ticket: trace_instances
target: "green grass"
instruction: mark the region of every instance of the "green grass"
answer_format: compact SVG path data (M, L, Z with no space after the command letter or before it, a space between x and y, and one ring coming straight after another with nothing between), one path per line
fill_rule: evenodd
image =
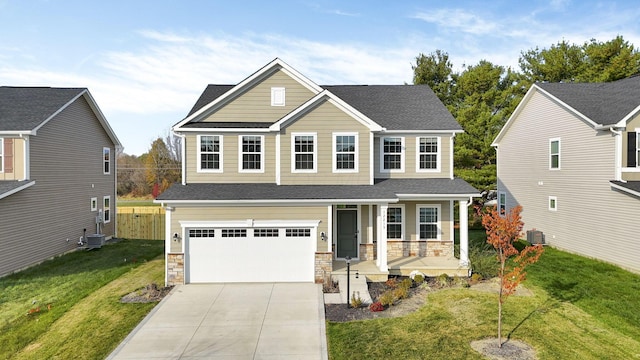
M151 282L163 283L163 261L159 257L163 251L163 243L158 241L125 240L114 244L107 245L98 250L76 252L61 256L21 272L0 279L0 359L76 358L89 359L100 359L106 357L155 304L123 304L118 301L120 297ZM27 316L28 311L39 306L41 311ZM51 303L51 310L46 308Z
M510 296L504 306L503 336L524 341L534 347L539 359L640 359L640 295L640 276L611 265L553 249L548 247L539 262L528 268L528 281L524 284L534 292L534 297ZM497 336L497 294L483 293L470 289L451 289L430 294L424 307L416 312L401 318L360 321L345 323L327 323L327 333L330 359L385 359L389 358L416 359L483 359L470 346L470 341Z

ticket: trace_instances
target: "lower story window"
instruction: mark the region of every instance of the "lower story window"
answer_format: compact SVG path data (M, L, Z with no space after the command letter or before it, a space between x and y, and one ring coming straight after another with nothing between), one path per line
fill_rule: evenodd
M548 207L550 211L557 211L557 197L555 196L549 196L549 202Z
M417 210L417 223L418 229L419 239L423 240L432 239L440 240L440 207L437 205L418 205Z
M110 221L110 196L104 196L103 201L103 219L104 223L109 223Z
M402 239L403 232L402 229L402 207L389 207L387 210L387 239Z

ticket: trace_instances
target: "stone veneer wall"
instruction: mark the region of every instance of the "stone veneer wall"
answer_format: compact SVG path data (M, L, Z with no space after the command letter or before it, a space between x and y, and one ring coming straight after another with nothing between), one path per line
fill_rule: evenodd
M184 253L171 253L167 255L167 286L178 285L184 284Z
M389 258L413 256L442 257L453 256L454 252L454 245L452 241L400 241L388 240L387 247L387 255Z
M315 271L315 283L324 283L325 279L330 278L332 270L333 254L332 252L315 252L315 261L314 265Z
M360 249L359 255L360 261L366 261L375 260L375 253L376 248L375 244L371 243L367 243L365 244L361 244L359 245Z

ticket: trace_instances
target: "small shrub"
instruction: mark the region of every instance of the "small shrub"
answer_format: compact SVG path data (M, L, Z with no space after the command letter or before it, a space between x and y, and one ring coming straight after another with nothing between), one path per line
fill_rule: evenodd
M395 289L398 285L396 278L389 278L385 283L386 286L391 289Z
M379 302L384 306L390 306L394 304L394 303L397 299L396 298L393 290L388 290L381 294L379 298Z
M420 273L413 278L413 281L417 284L415 285L419 285L423 283L425 279L424 278Z
M449 276L447 274L444 273L442 274L435 278L437 283L440 287L448 287L450 284L449 280Z
M496 251L490 244L486 243L477 244L469 248L469 257L472 267L473 272L481 275L485 280L497 276L499 267L499 263L496 256Z
M394 297L397 299L404 299L408 297L409 293L408 288L406 288L402 286L398 286L397 288L393 290Z
M466 288L470 287L469 281L467 278L456 276L455 278L454 276L453 282L456 286L460 286L461 287Z
M477 273L473 273L471 276L470 281L471 284L476 284L483 280L483 278L481 274Z
M402 280L398 287L400 287L404 288L408 290L409 289L413 286L413 281L409 278L405 278L407 279Z
M384 307L380 301L376 302L375 302L370 305L369 308L371 312L379 312L384 310Z
M358 308L362 306L363 301L360 296L360 294L359 292L353 292L350 302L351 302L351 306L354 308ZM355 294L357 293L357 295Z

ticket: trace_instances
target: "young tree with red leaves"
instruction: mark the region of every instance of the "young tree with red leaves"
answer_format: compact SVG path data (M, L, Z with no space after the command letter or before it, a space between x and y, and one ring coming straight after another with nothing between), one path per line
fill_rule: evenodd
M487 242L496 249L500 267L498 274L500 282L498 309L498 335L499 347L502 347L502 340L501 336L502 324L502 305L508 296L514 293L517 287L526 278L525 266L536 262L544 251L542 245L528 246L521 251L515 248L513 244L520 238L524 224L521 218L522 207L519 205L512 208L510 212L501 214L495 207L483 215L482 219L482 223L486 230L487 236ZM513 260L509 261L514 255L518 255Z

